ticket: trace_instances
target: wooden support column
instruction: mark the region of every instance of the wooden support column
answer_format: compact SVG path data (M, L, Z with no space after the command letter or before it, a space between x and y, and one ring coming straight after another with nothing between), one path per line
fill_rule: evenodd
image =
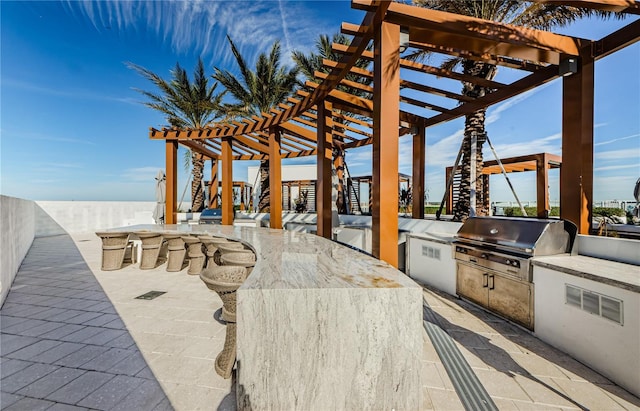
M178 142L175 140L166 140L165 144L166 154L166 177L165 206L165 224L177 224L177 160Z
M317 141L318 145L317 154L317 185L316 192L317 226L317 235L330 239L332 238L332 206L331 202L332 184L332 162L333 144L332 135L333 123L331 102L318 102L317 127Z
M536 180L537 188L536 193L537 197L536 201L537 207L537 218L547 218L549 215L550 206L549 205L549 183L548 172L549 168L548 162L549 162L547 154L546 153L536 156Z
M280 130L276 127L269 128L269 164L270 216L270 228L278 229L282 229L282 187L281 164L281 139Z
M586 52L580 57L579 72L563 78L563 101L562 144L563 162L560 172L560 217L576 224L579 234L589 234L591 221L593 197L593 129L594 107L594 61Z
M240 182L240 209L241 211L245 211L246 206L245 201L245 196L246 192L245 188L245 184L244 182Z
M412 191L412 218L419 219L424 219L424 213L425 173L425 157L426 153L425 146L425 128L419 124L417 132L413 137L413 161L412 178L413 182Z
M233 174L232 161L233 163L232 154L232 137L222 138L222 194L222 225L233 225L234 214L233 205Z
M400 29L398 25L384 22L375 27L374 38L374 83L373 106L373 170L372 251L373 255L396 267L398 266L398 192L399 86L400 80L399 47Z
M209 187L209 208L219 208L218 195L219 182L218 177L218 159L211 159L211 179Z

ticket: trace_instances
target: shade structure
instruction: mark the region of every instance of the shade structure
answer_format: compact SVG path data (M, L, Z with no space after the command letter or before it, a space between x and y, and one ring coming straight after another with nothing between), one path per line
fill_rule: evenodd
M164 224L165 220L165 211L166 189L166 178L165 173L161 170L159 170L157 176L155 177L156 181L156 205L153 212L153 217L156 224Z

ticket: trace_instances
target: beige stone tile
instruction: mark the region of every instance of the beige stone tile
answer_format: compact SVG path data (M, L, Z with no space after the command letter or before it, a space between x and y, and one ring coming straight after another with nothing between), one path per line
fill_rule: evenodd
M503 411L519 411L519 409L515 402L513 400L509 400L500 398L492 398L493 401L498 409L498 410Z
M222 349L224 345L224 339L216 338L209 338L186 336L185 341L186 345L183 350L178 353L179 355L187 357L208 359L211 360L215 359L217 355Z
M445 368L442 363L436 363L435 366L437 370L446 390L454 390L454 387L448 374Z
M176 411L187 411L203 409L205 399L217 396L220 390L208 387L204 387L193 385L170 382L165 382L162 386ZM211 407L210 410L215 410L216 408Z
M440 360L436 350L431 341L425 331L424 335L423 352L422 359L426 361L439 362Z
M422 383L425 387L441 389L446 389L445 384L441 376L438 368L437 363L429 362L422 362Z
M626 390L619 386L615 385L599 385L603 392L625 408L629 410L640 410L640 398L633 395Z
M201 385L212 384L207 378L211 376L210 371L214 367L213 360L198 359L174 355L163 354L151 360L150 366L158 378L165 381L183 384Z
M566 395L562 389L552 378L516 375L514 378L535 404L541 406L546 406L558 408L578 408L581 406Z
M423 389L423 399L422 410L426 411L430 411L435 410L429 392L429 391L426 387L424 388Z
M516 408L515 409L519 411L560 411L564 409L569 410L575 411L580 409L576 408L563 408L542 404L524 401L512 401L512 402ZM504 409L500 406L497 407L502 411ZM498 403L496 400L496 406Z
M205 309L188 309L181 312L179 316L175 317L176 320L183 321L202 322L207 323L211 323L215 321L213 317L215 310Z
M455 391L451 390L446 390L432 389L428 388L428 393L431 399L432 404L434 410L461 411L465 410L463 405L460 400Z
M554 381L562 390L573 401L580 404L584 408L595 410L624 410L625 408L605 393L606 392L596 385L585 381L580 381L565 379L554 379Z
M204 392L200 401L196 406L195 410L217 410L224 411L228 410L230 411L236 409L236 403L235 386L228 390L212 388Z
M530 374L539 377L566 378L566 376L561 369L552 362L532 352L519 354L512 352L511 357L519 366Z
M531 401L531 399L523 389L522 389L513 376L497 371L481 370L475 370L477 376L489 395L492 397L497 397L505 399L527 401Z

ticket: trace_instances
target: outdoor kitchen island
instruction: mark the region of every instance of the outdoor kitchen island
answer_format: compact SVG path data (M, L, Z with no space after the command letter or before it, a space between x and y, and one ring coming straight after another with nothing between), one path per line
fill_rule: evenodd
M237 409L421 409L423 392L420 371L423 342L422 313L422 288L407 276L386 263L321 237L300 232L259 228L212 225L146 225L125 227L116 230L143 230L217 235L239 240L250 246L256 252L257 262L250 275L237 292Z

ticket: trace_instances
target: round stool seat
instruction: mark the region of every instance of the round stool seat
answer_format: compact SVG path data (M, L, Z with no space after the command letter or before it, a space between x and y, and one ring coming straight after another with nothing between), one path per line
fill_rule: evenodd
M247 277L247 271L245 267L237 266L217 266L207 268L201 271L200 276L201 279L209 289L215 291L219 296L223 302L222 315L224 320L228 322L236 322L236 290L240 287Z
M221 261L223 265L228 266L235 266L250 267L254 266L256 261L256 257L254 253L249 250L241 252L240 251L224 253L221 257Z

